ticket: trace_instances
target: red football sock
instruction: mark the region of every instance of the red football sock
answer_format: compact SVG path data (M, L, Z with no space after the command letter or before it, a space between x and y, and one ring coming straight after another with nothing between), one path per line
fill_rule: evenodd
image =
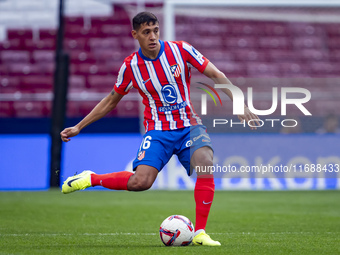
M214 196L214 192L215 188L214 179L212 175L200 175L202 176L198 176L195 187L194 194L196 205L196 214L195 231L201 229L205 230L206 225L210 210L211 206Z
M117 172L106 174L99 175L95 174L91 174L91 184L93 187L99 185L109 189L120 190L127 190L127 184L129 179L133 174L133 173L126 171L120 171L122 172Z

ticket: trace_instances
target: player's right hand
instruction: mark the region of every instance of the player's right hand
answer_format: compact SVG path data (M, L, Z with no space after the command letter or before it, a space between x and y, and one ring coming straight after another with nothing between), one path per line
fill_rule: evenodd
M67 142L71 140L70 137L73 137L79 134L80 131L78 127L74 126L75 127L70 127L65 129L60 133L62 141Z

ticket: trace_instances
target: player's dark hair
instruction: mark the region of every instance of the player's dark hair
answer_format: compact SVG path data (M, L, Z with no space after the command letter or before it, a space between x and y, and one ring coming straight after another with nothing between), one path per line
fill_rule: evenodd
M147 23L147 25L154 25L155 23L159 23L158 18L153 14L149 12L140 12L134 17L132 21L133 23L133 29L137 31L141 26L142 24Z

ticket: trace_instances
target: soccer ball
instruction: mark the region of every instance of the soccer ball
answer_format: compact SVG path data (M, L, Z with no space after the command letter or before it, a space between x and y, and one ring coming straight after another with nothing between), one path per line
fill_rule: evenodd
M161 241L167 246L186 246L190 244L192 242L194 233L194 227L192 223L187 217L180 215L174 215L167 217L162 223L159 230Z

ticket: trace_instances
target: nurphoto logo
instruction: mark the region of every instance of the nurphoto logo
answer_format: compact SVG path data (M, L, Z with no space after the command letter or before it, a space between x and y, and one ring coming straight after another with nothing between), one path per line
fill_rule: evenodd
M311 98L311 93L308 89L295 87L281 87L281 116L287 116L287 105L294 105L305 115L312 115L303 104L307 103ZM215 84L214 88L205 84L199 83L206 86L212 90L216 94L222 106L222 102L216 90L215 89L217 88L230 90L233 98L233 115L244 115L244 107L245 97L241 89L231 84ZM268 116L276 111L278 104L278 87L272 87L272 104L269 109L263 110L255 109L253 102L253 88L249 87L247 89L247 106L252 113L262 116ZM280 121L280 119L250 119L247 124L251 127L262 127L266 123L271 123L271 127L274 127L275 122L281 122L282 127L294 127L299 123L293 119L284 119ZM213 119L213 126L220 125L224 125L230 122L230 127L236 124L246 126L246 122L236 122L231 119L230 120L224 119ZM207 98L206 94L201 94L201 115L207 115ZM303 96L302 98L288 98L289 93L299 94ZM208 90L198 87L200 89L206 92L213 98L215 105L217 105L215 98ZM255 121L259 122L260 126L252 125Z

